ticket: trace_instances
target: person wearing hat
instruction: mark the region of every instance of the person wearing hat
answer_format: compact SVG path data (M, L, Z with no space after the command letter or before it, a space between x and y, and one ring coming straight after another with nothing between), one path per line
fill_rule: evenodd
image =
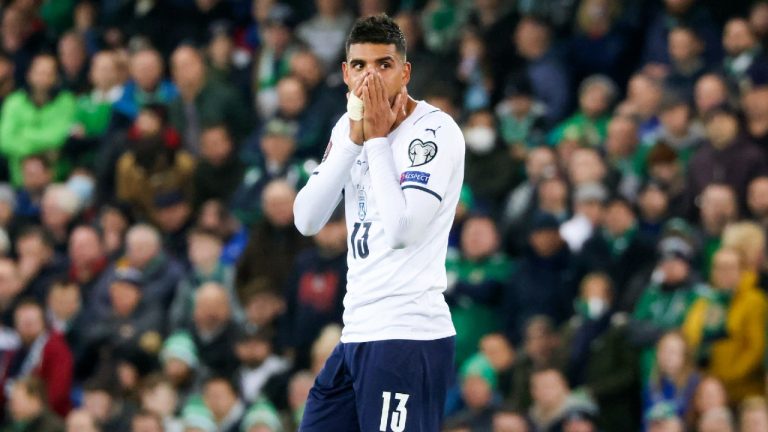
M507 336L514 342L518 342L522 339L524 325L534 315L545 315L559 324L566 320L571 312L571 296L567 276L573 263L573 257L559 233L560 222L552 214L540 212L534 215L527 238L528 242L524 252L510 278L510 287L503 291L503 310L508 311L506 323Z
M659 140L649 149L645 159L645 165L647 169L648 176L648 180L660 185L666 190L669 197L669 215L677 217L684 217L687 211L685 199L686 187L685 180L686 160L684 159L685 150L679 153L669 144L663 140ZM695 149L691 147L691 152Z
M550 144L558 144L565 136L567 131L572 131L580 135L587 146L592 147L599 147L605 139L607 134L607 126L611 117L609 110L616 98L618 91L616 84L608 77L604 75L591 75L583 80L579 86L579 110L561 123L550 133L548 140Z
M598 412L601 411L591 400L586 399L580 403L575 403L567 409L563 422L562 428L563 432L596 432L599 430L605 430L607 431L615 429L598 429ZM624 423L626 426L626 418Z
M678 415L674 405L668 402L659 402L650 408L644 415L644 419L648 432L684 432L684 423Z
M624 424L636 424L639 420L639 413L637 409L639 389L638 370L638 359L633 346L629 344L628 331L628 317L626 313L616 312L614 304L615 295L611 280L603 273L589 273L580 282L580 293L574 304L576 315L565 324L561 334L562 345L559 355L566 363L564 369L572 388L588 393L600 407L600 414L593 413L593 417L603 430L609 431L620 430Z
M707 141L694 154L690 162L687 181L688 189L687 202L692 209L694 202L706 186L714 182L724 183L734 188L737 194L740 212L745 215L747 210L746 199L746 193L749 182L755 177L768 173L768 164L762 151L740 133L739 121L736 110L729 105L723 104L712 109L705 115L705 126L707 133Z
M164 342L159 355L161 366L163 373L169 380L174 387L178 395L181 405L191 397L197 390L199 386L199 378L201 374L197 372L200 362L197 348L190 334L184 330L170 335Z
M459 375L462 398L465 405L464 409L446 419L445 425L449 428L456 425L462 425L472 430L484 430L490 428L493 422L493 414L496 408L496 404L494 396L498 383L496 373L488 359L481 353L476 353L463 362L459 370Z
M455 326L463 330L456 337L456 352L455 356L457 364L461 364L475 352L482 336L500 329L498 297L502 294L510 276L511 263L507 255L499 250L499 236L494 222L489 216L475 215L469 217L461 227L460 248L449 248L446 261L446 267L449 283L445 294L451 313L452 320Z
M692 305L683 325L683 333L695 353L699 364L709 373L723 382L730 401L738 403L749 396L761 395L764 391L764 372L763 357L766 347L766 318L768 314L768 302L764 293L745 277L744 256L735 249L720 249L714 256L710 286L700 292L699 297Z
M283 432L284 430L276 409L269 400L263 399L258 400L248 409L242 422L240 432Z
M251 152L258 155L252 163L245 168L244 173L232 196L230 205L235 215L245 224L251 224L264 215L260 203L260 198L266 185L274 180L285 180L297 189L305 184L314 168L314 163L304 162L296 156L297 138L300 125L296 122L278 118L273 118L267 122L263 129L262 134L257 137L259 150ZM250 140L244 144L246 153L252 144Z
M655 344L665 331L679 328L683 323L690 308L702 287L696 280L691 264L694 257L694 251L687 239L679 235L669 235L659 242L659 261L650 276L650 280L636 301L624 300L625 305L635 304L630 325L630 337L639 346L645 348L641 354L641 378L645 383L650 375L655 359ZM628 292L627 298L634 293Z
M181 258L185 256L187 252L187 235L193 222L192 215L193 210L191 201L191 197L187 196L183 190L174 188L170 190L160 192L154 196L155 216L155 224L162 235L165 248L174 257Z
M217 427L212 412L207 408L202 398L197 397L186 403L181 413L184 432L217 432Z
M144 292L146 288L140 271L132 268L118 269L109 287L110 308L106 316L98 320L84 332L83 352L82 359L92 359L92 365L84 366L84 370L109 370L117 366L115 357L120 357L146 371L153 367L151 358L158 353L162 345L164 317L157 304L149 302Z

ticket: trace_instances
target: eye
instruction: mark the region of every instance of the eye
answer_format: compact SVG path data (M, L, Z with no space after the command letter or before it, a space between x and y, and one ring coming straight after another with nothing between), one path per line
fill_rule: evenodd
M383 63L381 67L383 68L381 69L388 69L392 66L388 63Z
M361 70L363 69L363 65L359 63L357 63L353 65L353 69L356 70Z

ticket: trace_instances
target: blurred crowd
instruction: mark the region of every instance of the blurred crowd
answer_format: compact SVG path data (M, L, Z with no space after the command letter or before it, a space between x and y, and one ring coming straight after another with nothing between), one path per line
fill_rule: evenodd
M341 69L346 35L357 17L387 12L406 34L412 72L409 93L448 112L461 125L467 146L465 183L450 240L447 298L457 332L456 379L445 409L445 432L607 432L637 430L657 432L767 432L768 267L765 263L768 203L768 1L641 0L1 0L0 5L0 365L0 429L15 432L284 432L296 430L310 386L339 339L346 277L346 227L339 212L314 238L303 238L293 226L293 199L323 156L332 128L347 106Z

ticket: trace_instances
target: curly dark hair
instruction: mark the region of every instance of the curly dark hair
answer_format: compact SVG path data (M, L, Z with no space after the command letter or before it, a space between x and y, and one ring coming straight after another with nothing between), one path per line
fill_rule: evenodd
M387 15L383 13L358 19L352 28L347 39L345 47L347 55L352 44L370 43L377 44L394 44L398 53L406 58L406 39L400 27Z

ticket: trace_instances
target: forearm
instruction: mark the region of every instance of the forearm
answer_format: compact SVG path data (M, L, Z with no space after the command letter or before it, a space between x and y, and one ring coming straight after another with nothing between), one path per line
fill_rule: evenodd
M386 138L375 138L364 143L367 150L371 179L371 185L376 197L381 219L389 245L394 249L403 248L418 240L439 208L440 200L429 197L425 199L412 199L415 194L407 194L400 186L396 169L390 148L390 144Z
M348 137L344 137L339 143L335 143L327 158L314 172L307 183L297 195L294 205L294 222L297 228L303 235L308 236L316 234L327 222L340 199L343 188L350 175L350 170L363 147L353 143Z

